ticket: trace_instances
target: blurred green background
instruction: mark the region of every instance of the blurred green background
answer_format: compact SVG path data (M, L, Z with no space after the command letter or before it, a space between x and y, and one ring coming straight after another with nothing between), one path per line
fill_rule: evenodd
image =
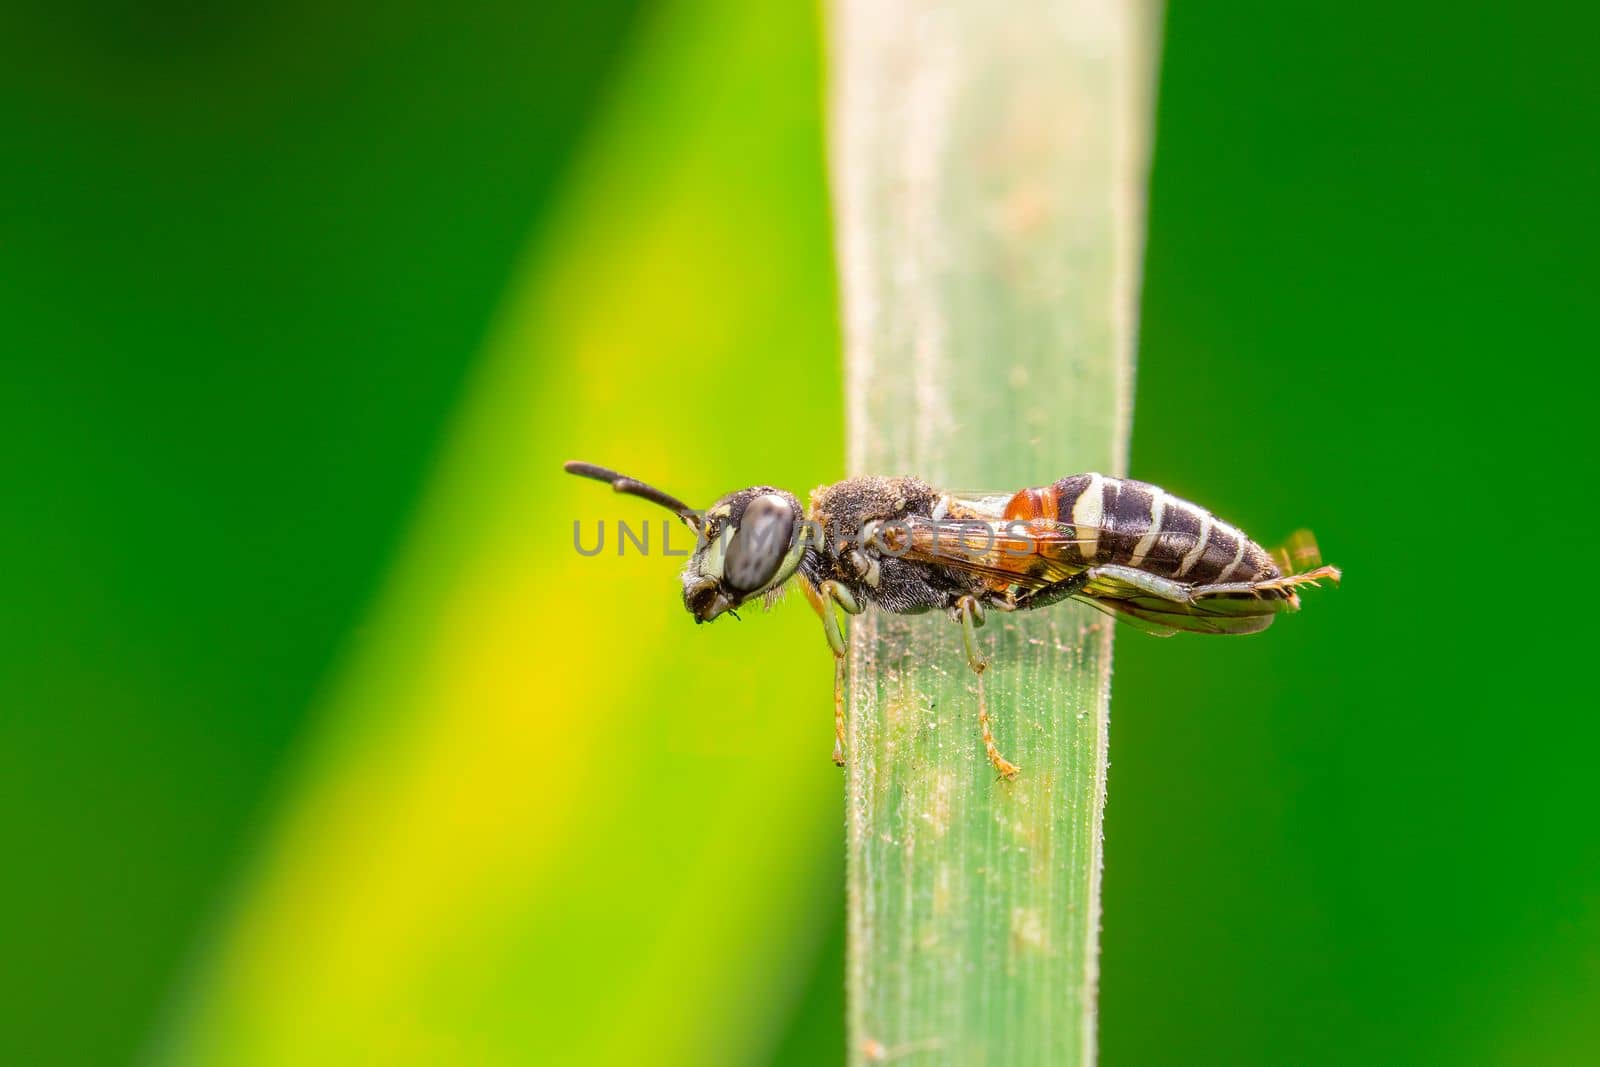
M651 517L557 471L576 456L637 472L696 502L759 480L803 490L841 474L843 427L823 149L820 17L812 5L686 0L581 5L66 3L0 7L0 449L5 594L0 603L0 1062L830 1063L842 1059L840 780L828 761L829 659L808 608L794 601L750 625L697 630L683 617L669 560L574 554L571 522ZM1586 564L1596 558L1592 463L1600 124L1591 54L1597 15L1364 2L1325 11L1239 2L1172 6L1164 40L1132 469L1268 538L1310 525L1348 580L1263 638L1238 642L1118 634L1107 833L1101 1038L1104 1063L1582 1063L1600 1051L1600 869Z

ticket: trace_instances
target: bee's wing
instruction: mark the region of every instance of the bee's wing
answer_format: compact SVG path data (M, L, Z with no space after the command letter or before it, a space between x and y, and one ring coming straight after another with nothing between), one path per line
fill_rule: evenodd
M1299 610L1299 603L1291 588L1197 587L1189 600L1180 601L1164 598L1110 576L1097 574L1078 598L1099 608L1140 629L1166 637L1178 631L1219 634L1244 634L1257 632L1269 626L1278 614Z
M1179 628L1149 618L1128 606L1093 598L1081 598L1080 602L1088 604L1102 611L1118 621L1149 634L1160 637L1170 637L1179 632Z
M1284 600L1268 600L1242 611L1217 611L1211 601L1198 601L1192 604L1181 604L1143 594L1128 598L1083 594L1078 598L1145 632L1165 637L1180 632L1220 634L1246 634L1260 631L1270 625L1278 613L1291 609Z
M1084 542L1070 526L1045 520L941 519L913 516L888 526L880 533L890 555L915 561L928 562L985 577L999 584L1038 589L1086 569L1076 548Z

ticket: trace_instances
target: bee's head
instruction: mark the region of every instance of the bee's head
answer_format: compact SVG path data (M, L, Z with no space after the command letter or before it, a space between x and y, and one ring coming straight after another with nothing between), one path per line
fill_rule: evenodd
M753 487L727 495L702 514L659 489L605 468L579 462L566 463L567 472L610 484L616 491L637 496L672 510L697 532L697 545L682 574L684 603L697 622L707 622L726 612L732 612L750 598L774 591L796 571L804 552L802 513L798 500L788 492L767 486Z
M724 612L735 611L744 601L776 589L796 571L803 553L800 503L791 493L765 486L742 490L722 498L704 513L697 548L682 572L684 605L698 622L709 622Z

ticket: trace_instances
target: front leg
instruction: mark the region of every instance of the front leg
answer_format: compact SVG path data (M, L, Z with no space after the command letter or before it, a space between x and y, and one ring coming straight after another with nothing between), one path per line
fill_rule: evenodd
M836 735L833 756L836 765L843 766L845 761L845 717L843 693L845 656L847 651L846 635L834 608L835 603L848 614L858 614L863 610L848 589L833 580L826 580L818 587L805 580L801 584L806 596L822 620L826 636L835 658L834 702Z

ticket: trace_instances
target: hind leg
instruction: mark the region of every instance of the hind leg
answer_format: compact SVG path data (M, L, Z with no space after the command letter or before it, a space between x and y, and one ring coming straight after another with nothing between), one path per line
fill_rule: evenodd
M1044 607L1079 594L1096 578L1108 578L1162 599L1182 604L1190 603L1196 588L1185 583L1152 575L1134 568L1114 565L1104 565L1091 568L1055 583L1021 594L1017 599L1017 609L1022 610Z
M1253 582L1233 582L1194 586L1191 596L1200 597L1235 594L1249 594L1259 596L1266 593L1278 593L1289 599L1293 599L1293 591L1300 586L1316 586L1323 580L1331 580L1336 584L1340 581L1341 573L1337 567L1325 565L1303 573L1283 575Z
M1069 578L1032 590L1018 594L1015 601L1015 610L1031 610L1051 605L1076 595L1088 584L1092 571L1083 571Z

